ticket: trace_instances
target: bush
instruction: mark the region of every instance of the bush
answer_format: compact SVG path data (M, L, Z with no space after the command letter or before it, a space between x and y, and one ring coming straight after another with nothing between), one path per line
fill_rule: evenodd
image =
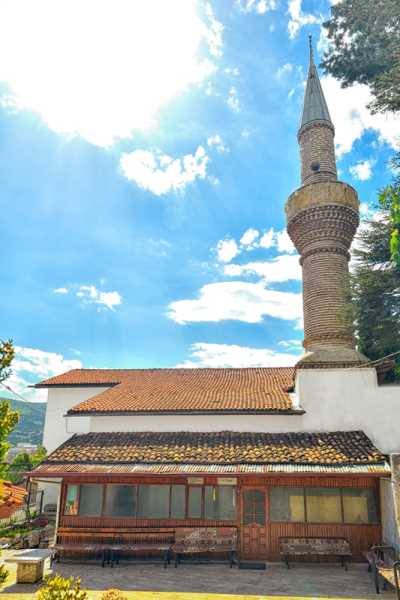
M116 589L111 589L105 592L104 592L101 598L101 600L127 600L127 597L122 594L122 592Z
M39 590L37 596L37 600L88 600L88 596L87 592L80 589L81 580L78 576L75 581L73 577L66 579L58 575L53 576L49 576L45 578L45 583Z
M5 582L7 578L9 573L5 566L4 565L0 565L0 584L4 583Z

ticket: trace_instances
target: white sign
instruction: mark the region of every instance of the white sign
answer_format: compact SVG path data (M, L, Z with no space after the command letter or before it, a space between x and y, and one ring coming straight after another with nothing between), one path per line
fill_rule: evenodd
M235 477L229 477L225 478L219 477L217 480L218 485L233 485L231 486L237 485L237 478Z

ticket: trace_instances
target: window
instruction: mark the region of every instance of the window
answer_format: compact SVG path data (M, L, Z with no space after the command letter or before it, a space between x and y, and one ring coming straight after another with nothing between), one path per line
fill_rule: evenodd
M188 488L188 518L197 519L202 517L202 486L192 486Z
M170 485L138 485L138 504L137 517L157 519L169 519L169 503Z
M113 484L111 485L107 485L106 490L104 513L106 516L123 517L134 517L136 513L136 493L137 487L130 485L120 485Z
M186 489L186 485L171 485L170 513L170 519L185 519L185 509Z
M222 520L231 520L235 519L235 486L205 486L205 500L204 504L205 510L205 519Z
M375 491L371 489L351 488L325 488L321 487L299 488L282 487L270 489L270 521L294 522L325 523L378 523L378 517Z
M343 494L343 501L344 523L374 523L378 522L375 494L373 489L354 489L348 488L342 490Z
M243 497L243 524L245 525L252 524L265 525L265 494L264 490L250 489L244 490Z
M67 490L65 502L64 513L66 515L78 515L78 485L68 485Z
M97 484L84 484L80 486L79 515L82 516L101 516L102 511L102 507L103 485Z
M322 523L324 522L333 523L342 521L341 506L340 489L330 488L308 488L306 491L306 503L307 519L309 522Z
M305 522L305 514L304 493L303 488L284 487L270 489L270 515L271 521L280 521L301 522Z

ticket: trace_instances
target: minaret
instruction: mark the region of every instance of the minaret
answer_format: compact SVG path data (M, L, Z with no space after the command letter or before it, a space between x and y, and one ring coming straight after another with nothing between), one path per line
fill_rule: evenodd
M352 325L346 309L347 299L349 249L359 223L359 203L356 191L350 186L337 180L334 140L334 129L314 61L312 45L310 35L310 61L302 114L298 137L301 161L301 187L290 196L286 204L287 231L300 255L303 277L303 305L305 338L303 344L306 351L297 366L303 368L330 368L363 364L367 359L356 351Z

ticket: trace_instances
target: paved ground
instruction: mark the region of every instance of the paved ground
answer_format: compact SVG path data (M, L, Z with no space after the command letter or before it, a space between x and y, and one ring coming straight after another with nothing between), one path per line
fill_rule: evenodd
M293 598L299 600L303 598L344 598L361 599L378 598L374 593L373 584L364 564L352 564L347 573L337 564L296 564L289 570L282 564L269 562L265 571L250 571L231 569L226 564L185 564L176 569L172 567L165 570L161 564L126 563L112 569L92 564L62 563L54 565L54 570L66 577L80 575L83 588L90 590L90 598L97 599L101 597L101 592L110 588L117 588L126 592L129 600L219 600L248 600L273 598L273 600ZM38 586L19 584L15 584L15 571L1 591L1 600L31 600ZM383 600L394 600L395 594L391 591L386 591L379 598Z

